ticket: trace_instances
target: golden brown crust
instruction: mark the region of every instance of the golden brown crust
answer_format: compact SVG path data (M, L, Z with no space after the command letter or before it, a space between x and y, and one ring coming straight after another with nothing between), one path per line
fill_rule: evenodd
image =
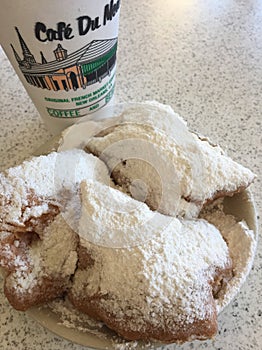
M46 275L43 271L36 276L34 268L30 262L28 255L30 248L27 247L27 250L23 252L22 251L14 253L13 262L17 256L18 258L24 262L23 267L19 266L10 266L9 261L4 267L6 273L4 287L4 292L10 304L17 310L24 311L33 306L36 306L62 296L69 287L71 274L63 276L58 272L55 274L50 274L47 270ZM33 281L29 288L21 288L19 281L19 279ZM18 274L19 278L16 278ZM42 270L44 270L43 266Z
M213 199L209 199L203 204L206 205L207 205L211 203L217 199L227 197L231 197L235 195L236 194L243 192L246 188L250 186L253 181L246 185L246 184L239 187L234 191L217 191L212 198Z
M224 292L226 287L228 283L233 277L234 276L232 263L231 263L226 266L225 266L223 270L219 269L216 269L215 272L214 279L211 284L212 288L213 299L218 299L223 292Z
M208 339L213 337L217 332L217 318L216 307L212 296L210 296L210 302L208 307L212 309L210 313L210 317L202 320L195 320L191 324L182 325L173 321L170 328L170 322L167 320L162 322L162 326L154 327L152 323L144 322L142 329L138 331L127 327L127 321L132 321L130 316L125 316L119 320L119 316L111 314L105 311L101 305L101 297L98 296L90 298L86 296L82 298L80 297L76 297L71 293L69 291L69 299L74 306L80 311L97 320L104 322L107 326L125 339L130 340L138 340L159 341L165 343L171 343L175 342L180 343L195 339Z
M51 272L47 270L48 264L43 257L50 247L43 245L50 239L50 235L56 235L55 231L45 235L45 229L49 227L60 214L60 204L50 199L44 199L36 196L33 190L29 189L26 199L28 205L22 208L22 216L26 210L46 203L48 209L38 217L30 217L20 225L13 222L1 222L2 228L10 231L1 237L0 231L0 255L1 265L6 270L7 274L5 279L4 292L11 305L18 310L24 311L33 306L41 304L62 296L67 293L72 304L80 311L104 323L110 328L126 339L133 340L155 340L167 343L188 341L194 339L207 339L213 337L217 331L217 314L215 300L228 282L232 277L232 266L230 261L222 269L214 268L211 281L206 281L208 293L202 308L207 311L204 318L194 316L190 320L181 322L175 313L171 319L151 309L153 318L159 318L158 322L150 322L150 317L145 318L141 309L140 326L132 328L131 324L135 324L137 320L137 313L132 313L132 303L127 313L124 309L122 315L109 311L103 305L103 300L111 298L110 294L97 293L93 295L87 293L85 289L77 294L71 288L71 279L75 271L62 274L60 270ZM78 244L78 236L73 232L68 237L71 246L70 251L65 254L65 262L70 252L77 253L78 261L77 269L83 271L91 269L95 262L95 257L90 255L87 249ZM38 271L35 266L31 256L32 247L36 242L40 242L42 263ZM217 198L232 195L243 190L246 186L240 186L236 192L217 191L212 199L208 199L207 203ZM0 205L4 208L10 206L10 199L0 195ZM24 280L35 280L32 285L23 286ZM173 311L176 300L168 306ZM63 251L58 251L57 254L63 254ZM19 258L19 264L14 263Z
M31 244L32 240L36 239L36 235L29 233L21 233L18 235L13 233L5 232L4 234L0 232L0 254L1 266L4 270L7 276L15 272L19 266L16 262L19 257L19 263L24 265L24 269L29 271L30 267L30 263L28 257L28 252L30 243Z
M74 291L74 280L72 287L68 292L69 299L76 309L99 321L103 322L112 330L125 339L130 340L142 340L159 341L165 343L183 343L195 339L203 340L212 338L217 332L217 313L215 300L224 289L229 280L232 278L232 263L229 257L227 264L222 268L210 268L212 272L212 280L207 284L207 288L209 295L202 307L204 309L208 310L204 319L199 318L191 319L187 322L182 322L180 316L174 313L172 318L164 318L159 309L159 315L153 307L150 312L154 313L154 318L159 320L159 322L148 322L148 318L143 313L142 309L138 318L136 312L132 313L132 304L126 314L124 309L121 315L108 312L104 306L104 301L111 298L110 293L99 292L93 295L89 295L86 288L89 283L88 277L84 283L80 291ZM81 254L85 261L89 261L88 265L79 265L78 270L84 271L93 266L94 261L87 248L81 247ZM176 310L175 306L170 304L169 308ZM141 325L137 328L136 326L137 322ZM135 325L134 329L131 325Z
M57 237L58 240L62 238L55 232L41 232L40 238L35 232L5 233L0 233L0 254L1 265L4 269L6 273L4 287L4 292L11 305L17 310L24 311L32 307L52 300L63 295L69 287L71 282L70 279L74 270L63 271L61 264L56 267L49 266L48 259L54 258L50 254L50 249L54 249L52 254L58 254L63 264L67 264L67 260L71 259L70 254L75 253L78 243L78 237L74 232L67 228L65 231L65 240L70 240L69 246L69 250L67 245L64 250L55 252L55 245L53 248L49 243L52 239L52 235Z
M34 306L40 305L47 302L53 300L58 297L62 297L64 293L65 293L69 286L69 280L64 278L60 278L56 276L46 276L42 278L38 278L37 284L30 289L30 291L21 293L17 291L16 285L12 284L8 286L10 275L6 277L4 287L4 292L10 304L17 310L21 311L25 311ZM30 273L25 277L30 279Z

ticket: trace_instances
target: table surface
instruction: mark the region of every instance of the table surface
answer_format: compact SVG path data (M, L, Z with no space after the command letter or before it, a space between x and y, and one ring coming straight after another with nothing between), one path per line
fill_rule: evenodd
M252 188L259 214L262 207L261 177L262 173L262 130L261 125L262 97L262 2L258 0L180 0L147 0L122 1L118 55L117 84L115 98L116 102L154 100L169 104L188 121L190 128L208 136L227 150L228 154L238 161L252 169L258 176ZM0 149L1 169L19 163L41 145L49 140L51 135L42 122L39 115L0 47L0 104L1 120ZM219 317L219 334L211 341L190 343L177 348L182 350L193 349L240 350L261 349L262 339L262 307L261 303L262 287L261 271L262 267L262 251L260 243L251 273L239 294ZM60 349L83 350L84 347L66 341L39 326L25 314L12 310L0 291L0 349L9 350L19 350ZM165 349L176 349L172 344Z

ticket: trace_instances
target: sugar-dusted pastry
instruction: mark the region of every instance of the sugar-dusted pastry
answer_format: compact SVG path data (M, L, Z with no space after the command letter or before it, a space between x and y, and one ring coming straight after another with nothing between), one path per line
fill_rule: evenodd
M6 273L4 288L5 295L13 307L19 310L26 310L31 307L52 300L57 297L61 297L68 288L70 284L70 277L74 274L77 264L78 257L76 249L78 244L78 236L68 225L60 213L41 232L41 238L35 233L20 233L0 232L0 264L4 269Z
M156 210L167 215L177 216L196 217L203 204L220 196L229 195L246 187L253 181L254 175L250 170L240 165L227 156L219 146L213 146L206 138L202 139L189 131L185 123L170 107L153 102L128 106L120 116L113 118L108 128L108 120L102 121L97 121L99 132L86 140L86 150L101 158L107 165L116 184L120 186L124 191L139 200L145 201L151 209Z
M80 150L75 149L60 153L54 152L46 156L34 157L18 166L9 169L0 174L0 220L1 230L14 231L31 231L36 229L36 226L44 225L63 208L69 197L76 191L78 186L82 179L91 178L110 184L110 180L106 166L99 159ZM36 220L36 218L41 218L41 220Z
M254 179L253 173L232 160L217 146L189 131L184 121L168 107L157 103L144 103L129 105L122 114L111 119L92 121L73 126L63 134L64 149L74 145L71 149L33 158L0 174L0 265L4 270L4 292L11 305L20 311L65 296L70 300L74 308L100 321L126 339L163 341L167 343L212 338L217 330L217 310L225 305L216 301L232 286L239 266L245 268L240 256L232 251L239 236L252 236L250 231L227 215L212 210L216 197L231 195L246 188ZM198 214L207 202L211 206L204 211ZM254 240L249 239L249 246L254 249ZM74 147L85 148L89 153Z
M32 306L42 303L62 295L68 288L71 277L77 266L77 254L78 236L74 230L79 208L78 188L81 180L88 178L96 178L106 183L110 183L106 166L96 158L80 150L73 150L59 153L54 152L46 156L34 157L18 166L9 169L0 175L0 267L4 268L6 276L4 290L9 301L16 309L25 310Z
M82 208L79 233L80 237L79 264L74 276L72 288L69 293L70 300L77 309L103 322L126 339L150 339L166 342L182 342L194 339L204 339L212 337L217 332L217 314L213 293L217 293L222 284L231 278L231 261L228 248L219 231L212 225L203 220L180 220L176 218L171 219L158 213L154 214L163 219L161 227L152 226L152 237L141 239L136 244L132 237L136 224L136 234L143 235L143 227L153 220L153 213L149 216L147 206L114 189L110 189L105 198L104 193L109 190L102 183L86 181L81 184ZM115 248L121 230L129 238L129 247ZM100 238L96 244L92 243L92 230L90 230L90 221L94 222ZM123 203L129 202L128 206L119 207L119 201ZM114 210L110 211L109 202ZM110 236L112 243L106 240Z

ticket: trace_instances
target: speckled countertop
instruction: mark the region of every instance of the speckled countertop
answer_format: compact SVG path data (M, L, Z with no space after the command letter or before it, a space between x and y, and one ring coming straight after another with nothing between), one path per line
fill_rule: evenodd
M262 173L262 46L261 42L262 30L262 2L258 0L180 0L135 0L129 1L123 0L121 14L120 34L119 39L116 102L135 100L139 101L155 99L169 104L187 120L191 128L209 136L213 140L221 144L234 159L251 168L259 176L252 187L259 214L262 207L261 177ZM1 169L18 163L51 137L2 51L0 48L0 84L1 88L0 101L1 128L0 141L0 165ZM262 250L259 244L254 266L248 279L239 294L219 317L219 333L213 341L192 343L177 348L183 350L195 349L238 350L261 349L262 339L262 307L261 303L262 287ZM81 350L85 348L69 342L54 335L37 324L25 314L12 310L0 291L0 350L54 350L61 349ZM170 344L166 349L174 349Z

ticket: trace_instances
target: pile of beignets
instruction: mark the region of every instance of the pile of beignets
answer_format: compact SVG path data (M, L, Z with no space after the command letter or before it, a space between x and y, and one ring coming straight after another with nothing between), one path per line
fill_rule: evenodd
M219 146L211 144L209 140L189 131L184 121L168 107L154 102L131 105L110 121L89 122L97 125L93 134L88 136L82 148L56 152L26 160L22 164L4 171L0 175L0 266L4 271L4 292L9 302L15 309L23 311L61 297L67 297L76 309L100 321L127 340L149 340L167 343L211 338L217 333L217 313L215 300L233 275L232 259L226 242L217 227L198 217L202 209L220 197L230 196L247 188L254 181L254 174L228 157Z

